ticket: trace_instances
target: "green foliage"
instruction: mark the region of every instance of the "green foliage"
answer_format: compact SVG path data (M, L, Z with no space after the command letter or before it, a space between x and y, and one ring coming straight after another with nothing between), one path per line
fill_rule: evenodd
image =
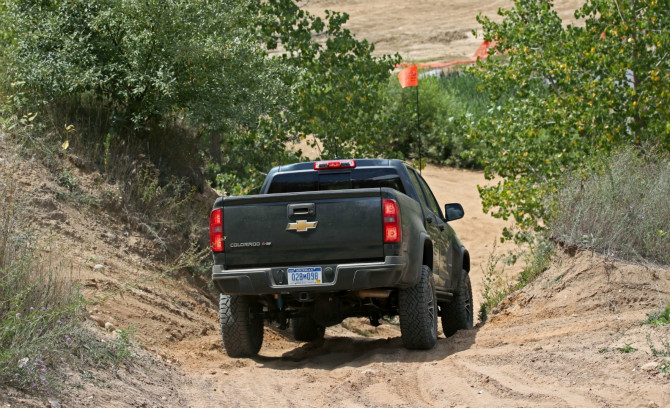
M493 250L488 258L486 268L483 268L482 291L482 302L478 314L478 318L481 323L486 322L491 311L508 295L514 291L512 284L504 280L504 267L499 268L498 264L506 258L503 255L495 254L496 243L494 242Z
M115 364L118 364L136 357L133 349L137 347L135 339L137 330L132 326L127 329L121 329L118 331L118 335L112 342L115 351L112 355L112 359Z
M615 348L616 351L618 351L623 354L627 354L638 350L629 344L625 344L624 346Z
M642 323L643 324L655 326L655 327L669 325L670 323L670 301L664 308L659 311L650 313L647 316L647 320Z
M57 179L58 183L69 191L71 192L76 190L77 188L78 179L74 176L72 174L69 170L64 170L58 175Z
M297 72L290 72L290 77L286 76L282 79L296 88L296 98L291 102L285 125L288 131L299 136L314 135L323 142L324 149L321 156L365 156L378 154L385 142L382 138L383 118L377 114L383 105L382 92L388 81L390 69L399 61L399 56L373 57L374 46L363 40L357 40L344 25L350 17L345 13L326 11L325 19L314 16L303 10L292 0L271 0L258 3L263 15L268 17L261 30L269 49L273 50L279 46L283 48L283 54L275 59L295 67Z
M271 167L282 164L302 161L300 153L293 153L286 150L286 138L279 124L264 120L257 131L239 131L236 135L224 139L221 144L223 155L221 162L208 162L207 175L208 179L214 180L214 186L230 195L243 195L258 192L265 178L265 174Z
M186 177L200 189L202 180L192 176L208 161L221 174L239 184L248 185L244 163L257 162L281 149L288 138L287 132L266 133L266 123L281 123L294 94L295 84L284 82L284 78L298 77L298 69L282 60L268 58L257 30L264 18L254 0L236 1L187 0L115 1L54 0L38 3L20 0L3 3L1 18L14 33L0 48L0 70L13 82L0 81L0 93L12 111L25 119L27 112L39 112L42 130L38 138L70 139L72 150L87 155L106 173L119 173L110 166L118 149L146 155L164 174L175 173L179 178ZM61 130L73 124L77 131L68 136ZM238 148L241 137L253 142ZM266 146L268 150L259 155L258 146ZM236 146L235 152L222 152L230 146ZM172 138L178 132L181 139ZM114 175L105 177L121 180Z
M555 252L555 245L548 239L544 235L536 234L528 248L528 253L525 259L525 266L517 278L517 284L519 288L523 288L532 282L544 272L547 270L551 263L552 258Z
M165 124L177 117L186 119L196 126L232 130L239 126L254 127L259 117L276 109L283 94L283 85L274 78L281 74L281 66L267 59L253 36L256 19L248 10L249 2L204 0L195 2L183 0L117 1L53 0L40 3L17 0L7 3L8 20L21 36L16 36L15 44L4 52L10 62L9 75L23 82L22 90L30 94L31 105L43 105L66 99L75 104L81 96L89 94L104 102L115 128L130 124L139 129L150 124Z
M471 123L486 114L488 98L485 94L477 91L478 79L469 73L455 73L445 76L428 76L420 79L418 88L419 96L419 126L421 138L421 154L425 160L438 164L459 167L473 167L477 166L476 155L470 150L475 146L467 137ZM403 158L418 157L419 151L419 144L417 136L417 103L416 96L417 88L413 87L402 89L396 77L393 76L384 97L385 101L381 114L384 120L386 142L381 151L385 157Z
M667 150L670 146L670 62L665 51L670 45L670 12L666 3L653 0L623 1L588 0L574 15L584 23L565 27L548 0L515 0L514 8L498 11L504 20L498 23L487 17L478 16L486 40L498 40L496 51L505 56L480 61L472 72L483 81L482 90L489 93L494 104L489 115L478 122L471 135L480 145L487 178L503 177L495 186L479 188L485 210L502 219L513 218L522 230L538 228L548 215L543 202L554 189L557 180L567 171L579 168L588 157L597 152L608 153L622 145L652 142ZM507 231L507 238L524 238Z
M664 264L670 263L670 170L668 153L646 152L641 149L626 148L604 159L585 163L584 169L566 175L565 180L551 197L552 209L548 223L552 236L567 245L592 249L611 257L639 261L644 259ZM591 168L585 168L590 163Z

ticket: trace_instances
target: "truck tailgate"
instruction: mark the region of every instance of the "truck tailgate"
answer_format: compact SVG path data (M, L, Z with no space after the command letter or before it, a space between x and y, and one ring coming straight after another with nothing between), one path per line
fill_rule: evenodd
M381 192L379 188L291 193L227 198L223 200L223 217L225 241L225 269L259 266L302 265L358 261L383 259Z

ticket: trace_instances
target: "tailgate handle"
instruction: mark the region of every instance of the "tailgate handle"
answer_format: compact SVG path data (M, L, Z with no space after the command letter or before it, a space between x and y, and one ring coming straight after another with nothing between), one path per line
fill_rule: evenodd
M299 216L311 217L315 215L315 203L304 203L302 204L289 204L287 208L288 216L289 218L293 218Z

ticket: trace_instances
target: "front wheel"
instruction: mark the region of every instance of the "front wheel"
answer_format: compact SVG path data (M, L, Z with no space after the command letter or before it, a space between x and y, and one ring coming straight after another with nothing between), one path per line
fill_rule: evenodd
M421 276L419 281L415 286L405 289L399 290L399 311L401 335L404 346L409 349L428 350L433 348L437 340L437 319L438 311L435 292L435 287L433 275L430 267L423 265L421 269Z
M451 303L440 304L442 326L445 336L451 336L461 329L471 329L473 326L473 303L471 283L469 273L462 269L458 290L454 295Z
M256 355L259 351L263 342L263 320L260 315L262 311L262 307L260 303L254 302L252 298L245 296L229 295L221 294L219 312L221 332L224 346L228 355L235 358L242 357L251 357Z

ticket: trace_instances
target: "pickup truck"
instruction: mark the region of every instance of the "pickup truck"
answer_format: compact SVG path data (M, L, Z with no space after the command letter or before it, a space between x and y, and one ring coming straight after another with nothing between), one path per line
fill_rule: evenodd
M258 195L221 197L215 201L210 217L210 243L214 260L212 280L220 292L220 324L224 348L230 357L248 357L256 355L262 346L265 322L278 322L280 329L292 328L294 338L299 341L312 341L323 338L326 327L338 324L348 317L367 317L373 326L379 325L381 318L398 316L403 345L409 349L432 349L437 340L439 315L444 335L450 336L460 329L473 328L473 312L469 254L448 223L465 216L461 204L446 204L443 213L427 184L416 170L403 161L379 159L337 159L278 166L270 170Z

